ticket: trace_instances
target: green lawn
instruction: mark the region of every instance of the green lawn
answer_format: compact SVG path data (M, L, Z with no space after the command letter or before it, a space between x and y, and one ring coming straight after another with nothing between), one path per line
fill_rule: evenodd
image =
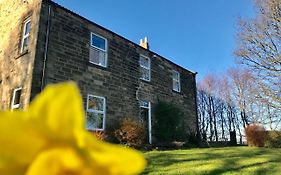
M256 175L281 174L281 149L258 148L240 147L228 147L226 148L215 148L193 149L186 150L164 151L154 151L146 152L145 155L148 161L148 165L146 169L143 174L160 174L162 175L171 174L175 175L179 174L210 175L227 174L231 175L235 174L244 175Z

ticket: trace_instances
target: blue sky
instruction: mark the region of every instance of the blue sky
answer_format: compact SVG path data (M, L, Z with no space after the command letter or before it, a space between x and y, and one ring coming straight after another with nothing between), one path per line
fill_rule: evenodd
M61 5L114 32L136 43L143 37L147 36L148 38L151 50L190 70L198 72L198 78L199 80L205 75L212 72L217 73L222 73L229 67L235 64L233 52L235 48L235 37L237 29L237 21L238 17L247 18L254 16L254 8L251 0L170 0L144 0L140 1L126 0L120 0L116 1L112 0L95 1L61 0L53 0Z

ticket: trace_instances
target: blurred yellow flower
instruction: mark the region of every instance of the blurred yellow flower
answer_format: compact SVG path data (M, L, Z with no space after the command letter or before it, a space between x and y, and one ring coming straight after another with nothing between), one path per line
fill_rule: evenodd
M143 155L135 150L99 141L85 130L84 111L79 91L74 82L68 82L49 86L45 88L44 92L34 99L27 111L0 112L0 174L3 175L92 175L117 175L138 174L144 169L146 163Z

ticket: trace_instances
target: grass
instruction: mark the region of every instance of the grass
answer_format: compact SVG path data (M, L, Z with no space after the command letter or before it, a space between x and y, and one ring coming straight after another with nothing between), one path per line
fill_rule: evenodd
M188 174L197 175L216 175L220 174L233 175L237 174L240 175L256 175L281 174L281 149L258 148L242 147L228 147L224 148L215 148L193 149L185 150L163 151L154 151L146 152L145 155L148 161L148 165L146 169L143 174L157 174L161 175L165 174L182 175Z

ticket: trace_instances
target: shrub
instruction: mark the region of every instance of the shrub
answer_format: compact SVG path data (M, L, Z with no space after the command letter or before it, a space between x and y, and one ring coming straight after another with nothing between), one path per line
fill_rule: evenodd
M153 127L155 132L155 136L159 142L165 142L180 141L184 140L189 136L185 135L184 128L183 114L181 110L178 107L171 103L167 103L165 102L159 101L157 105L155 106L154 111L154 115L155 117L153 123Z
M279 131L268 131L267 139L265 145L266 147L273 148L281 148L281 132Z
M121 123L120 128L115 131L114 130L114 135L118 140L120 143L137 148L139 148L144 145L147 138L147 130L144 123L143 123L132 118L125 118Z
M266 134L267 136L265 129L262 125L258 124L250 124L245 128L245 132L247 140L248 146L251 146L264 147L266 139Z
M102 131L93 131L92 134L99 140L105 140L107 138L106 134Z
M188 139L189 147L198 147L200 144L200 139L198 139L197 135L193 133L190 133Z

